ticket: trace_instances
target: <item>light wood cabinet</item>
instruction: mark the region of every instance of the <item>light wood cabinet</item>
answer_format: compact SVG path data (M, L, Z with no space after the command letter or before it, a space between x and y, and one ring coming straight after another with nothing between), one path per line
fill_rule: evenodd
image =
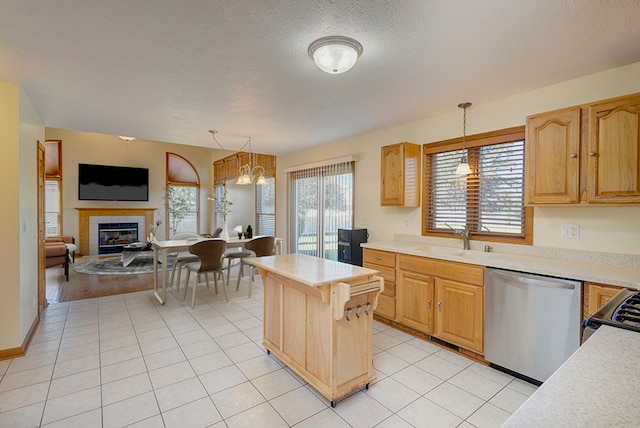
M603 305L619 292L623 287L605 284L586 282L584 288L584 304L583 319L586 319L595 312Z
M525 157L525 205L542 205L593 204L640 204L640 93L626 96L535 115L527 117Z
M237 155L232 155L224 159L225 181L232 180L237 180L239 172L239 160Z
M265 171L264 173L265 177L275 177L276 171L276 157L272 155L261 154L245 152L239 152L218 160L213 163L214 171L214 185L222 185L229 180L237 180L239 173L239 168L243 165L248 164L252 167L259 165L263 167Z
M435 282L436 307L435 312L435 330L433 335L467 349L483 354L484 305L484 288L479 286L438 278Z
M396 320L396 254L391 252L375 250L373 249L363 248L363 267L378 270L380 276L384 278L384 290L380 295L378 301L378 305L375 311L376 314L391 320Z
M566 204L577 203L579 199L580 131L580 107L571 108L527 117L525 154L526 164L526 191L525 196L527 204Z
M433 316L434 294L434 278L426 275L412 272L400 271L399 278L400 290L398 294L399 303L398 322L419 331L429 335L433 334L433 325L434 321Z
M225 177L224 160L218 160L213 163L214 173L214 186L223 185L225 184Z
M263 346L331 402L375 380L373 369L373 312L368 309L374 306L382 286L382 280L371 270L351 265L336 267L337 262L299 254L288 254L265 258L254 258L250 263L258 267L264 283L264 335ZM300 270L300 265L308 268Z
M397 321L409 327L474 352L484 354L484 267L402 254L398 257L398 312Z
M640 203L640 94L619 98L590 105L588 109L589 126L587 175L588 181L587 198L590 203Z
M381 206L395 206L416 207L420 207L420 146L406 142L381 147Z

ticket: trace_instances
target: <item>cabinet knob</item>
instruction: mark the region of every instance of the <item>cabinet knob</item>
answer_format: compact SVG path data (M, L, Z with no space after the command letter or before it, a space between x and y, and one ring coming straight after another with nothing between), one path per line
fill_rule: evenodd
M438 311L441 312L441 301L439 301L438 304Z
M398 172L397 175L399 177L403 174L400 172Z
M380 256L376 256L376 260L380 260L383 258Z
M428 309L431 310L432 303L432 299L430 297L427 302L428 304Z
M572 159L577 157L577 154L575 153L571 153L570 155L570 159L571 157Z
M596 152L590 151L588 154L588 155L593 157L594 156L596 155Z

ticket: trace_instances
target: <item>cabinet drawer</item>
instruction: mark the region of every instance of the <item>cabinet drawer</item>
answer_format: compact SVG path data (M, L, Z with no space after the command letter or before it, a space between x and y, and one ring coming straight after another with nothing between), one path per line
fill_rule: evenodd
M391 281L386 281L385 279L384 285L384 289L381 295L384 295L390 297L396 297L396 283Z
M392 268L395 268L396 264L396 254L391 252L382 251L365 248L363 257L365 263L370 263L384 266Z
M425 257L400 255L398 259L398 265L401 270L414 272L437 277L447 279L458 281L468 284L484 286L484 268L480 266L438 260Z
M391 268L380 265L369 263L364 263L363 266L364 267L377 270L379 271L379 276L383 277L385 281L385 289L387 286L387 282L396 282L396 275L395 268Z
M386 296L382 294L378 298L378 305L374 311L377 314L386 318L390 319L395 320L396 314L396 299L391 297Z

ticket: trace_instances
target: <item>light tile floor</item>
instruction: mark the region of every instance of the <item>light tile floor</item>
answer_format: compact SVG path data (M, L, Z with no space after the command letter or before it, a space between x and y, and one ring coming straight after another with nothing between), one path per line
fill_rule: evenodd
M251 300L246 297L245 279L239 293L230 292L230 303L225 303L221 294L199 286L195 309L191 309L189 296L184 303L170 293L167 305L159 305L150 291L53 304L46 311L25 357L0 362L0 427L239 427L499 427L536 388L529 384L377 322L374 326L374 367L377 379L368 390L362 389L339 401L335 408L300 378L262 348L262 286L257 280Z

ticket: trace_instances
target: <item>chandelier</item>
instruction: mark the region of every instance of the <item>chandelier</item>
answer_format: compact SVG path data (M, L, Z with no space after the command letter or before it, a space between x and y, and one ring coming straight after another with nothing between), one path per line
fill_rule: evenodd
M257 185L263 185L267 183L264 175L266 170L260 165L253 165L253 160L254 156L251 147L251 137L248 137L247 141L239 150L241 153L246 146L249 154L249 163L244 164L239 167L238 176L236 183L238 185L246 185L255 183ZM226 150L216 138L217 130L208 130L212 135L214 140L222 150Z

